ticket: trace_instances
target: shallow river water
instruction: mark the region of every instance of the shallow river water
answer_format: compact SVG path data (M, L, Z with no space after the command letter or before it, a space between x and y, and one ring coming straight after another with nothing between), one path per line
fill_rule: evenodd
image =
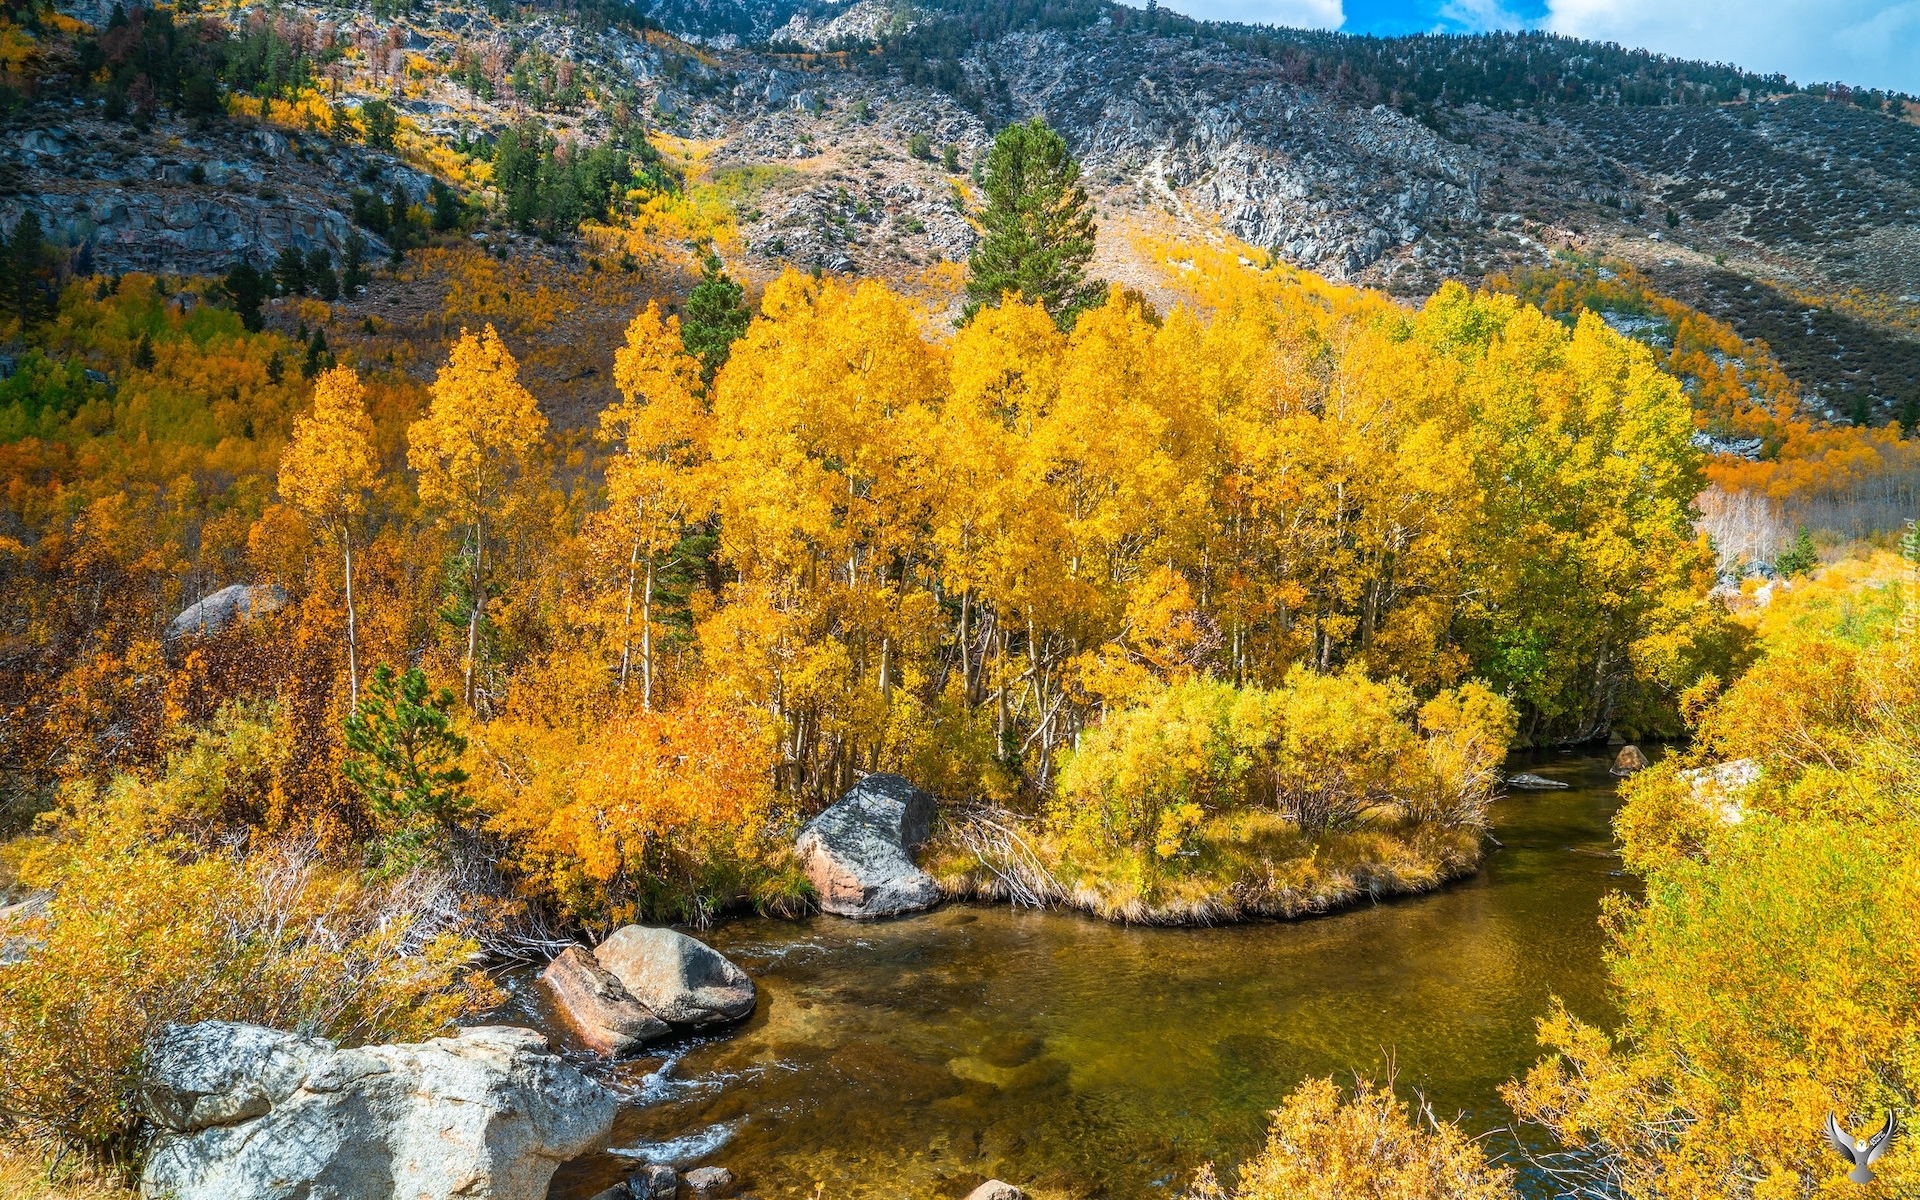
M707 938L755 977L761 1001L751 1021L726 1035L684 1043L626 1067L645 1100L620 1114L610 1152L563 1166L551 1195L584 1200L646 1160L730 1167L748 1195L774 1197L959 1197L985 1178L999 1177L1051 1198L1176 1196L1201 1162L1236 1163L1260 1147L1269 1110L1305 1076L1394 1070L1402 1090L1421 1089L1442 1117L1459 1116L1497 1150L1514 1145L1496 1087L1535 1060L1534 1020L1557 994L1580 1016L1606 1018L1597 917L1602 894L1622 885L1608 830L1616 799L1602 759L1558 754L1513 763L1575 785L1568 791L1515 793L1496 804L1493 830L1502 843L1477 875L1440 891L1304 921L1171 930L1119 926L1076 914L957 904L890 922L733 920ZM521 978L504 1018L555 1029L537 988Z

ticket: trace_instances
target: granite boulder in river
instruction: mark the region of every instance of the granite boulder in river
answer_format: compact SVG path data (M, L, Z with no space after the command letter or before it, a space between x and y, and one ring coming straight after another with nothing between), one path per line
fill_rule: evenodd
M890 774L869 775L803 827L794 849L816 892L824 912L856 918L882 917L928 908L940 900L937 881L914 864L910 853L929 838L935 804L933 797L901 776Z
M753 1013L756 1001L756 988L742 969L703 943L673 929L626 926L618 930L592 952L599 966L618 979L624 990L658 1018L676 1025L703 1025L739 1020Z
M557 1006L584 1044L599 1054L616 1057L636 1052L646 1043L669 1035L670 1027L631 994L614 974L602 967L593 954L578 946L571 946L555 957L541 975L541 980L553 994Z
M158 1131L147 1155L140 1191L150 1200L356 1200L378 1196L417 1200L542 1200L558 1164L605 1144L618 1105L615 1095L548 1052L546 1038L522 1027L479 1027L425 1042L339 1050L333 1043L245 1024L212 1021L163 1027L148 1048L140 1103Z

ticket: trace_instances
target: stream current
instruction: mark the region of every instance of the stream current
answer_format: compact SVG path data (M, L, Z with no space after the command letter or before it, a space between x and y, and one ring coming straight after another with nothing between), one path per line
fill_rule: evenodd
M1427 895L1388 900L1309 920L1176 929L1128 927L1077 914L960 904L888 921L733 919L703 935L755 978L761 1000L752 1019L725 1034L682 1041L619 1068L640 1098L617 1118L611 1150L562 1166L550 1196L585 1200L648 1161L729 1167L746 1196L839 1199L960 1197L990 1176L1051 1196L1126 1199L1178 1195L1202 1162L1215 1161L1223 1178L1263 1144L1268 1112L1305 1077L1394 1074L1403 1098L1418 1090L1442 1119L1458 1118L1496 1154L1514 1155L1512 1120L1496 1089L1539 1057L1534 1024L1556 995L1587 1020L1608 1020L1598 920L1602 895L1623 885L1608 826L1617 803L1604 758L1559 753L1518 758L1510 765L1571 783L1567 791L1512 792L1493 807L1494 848L1477 875ZM507 980L512 998L491 1020L531 1024L567 1041L530 971Z

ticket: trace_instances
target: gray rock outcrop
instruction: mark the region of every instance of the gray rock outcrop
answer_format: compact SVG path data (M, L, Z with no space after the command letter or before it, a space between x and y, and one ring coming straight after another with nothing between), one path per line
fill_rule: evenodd
M560 1011L583 1043L595 1052L617 1058L636 1052L647 1043L670 1035L670 1026L635 999L612 973L603 968L589 951L572 945L551 961L540 978L553 996Z
M1761 778L1762 768L1755 759L1738 759L1703 767L1680 771L1676 777L1688 785L1692 800L1715 815L1723 825L1739 824L1746 816L1742 796Z
M934 808L933 797L898 775L878 774L866 777L802 828L794 849L826 912L857 918L881 917L928 908L938 901L941 893L934 879L915 865L910 852L928 839Z
M659 1018L677 1025L703 1025L743 1019L754 1011L757 993L751 979L734 963L696 939L670 929L626 925L593 950L599 965L618 979L628 993Z
M243 1024L211 1021L164 1027L149 1046L140 1103L159 1131L148 1153L140 1191L151 1200L359 1200L371 1197L404 1197L408 1200L542 1200L558 1164L606 1143L617 1104L614 1095L549 1053L545 1038L529 1029L481 1026L427 1042L341 1050L330 1042Z
M179 613L166 627L163 642L171 645L188 636L211 637L236 622L275 611L286 603L286 595L278 586L234 584L211 594Z

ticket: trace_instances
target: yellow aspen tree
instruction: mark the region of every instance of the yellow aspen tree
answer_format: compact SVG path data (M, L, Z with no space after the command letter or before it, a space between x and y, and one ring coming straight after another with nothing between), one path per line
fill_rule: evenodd
M295 418L292 439L281 457L278 485L283 500L338 542L344 559L350 694L354 707L358 703L357 622L353 587L353 555L351 519L364 511L364 492L376 481L377 465L371 444L372 426L364 404L364 389L356 373L349 367L336 367L317 377L311 411Z
M626 343L615 355L615 380L624 400L602 413L600 438L621 448L607 468L609 503L605 531L627 547L626 585L621 627L620 688L623 695L628 685L632 653L634 604L639 591L640 689L643 710L652 711L655 688L653 608L661 556L675 550L688 528L712 507L704 471L710 423L700 395L700 362L685 351L677 317L662 318L656 301L629 323Z
M516 487L537 469L547 422L530 393L517 381L518 365L490 323L478 337L464 329L432 386L433 398L427 415L409 427L408 463L418 473L418 494L423 505L441 511L442 519L465 531L470 606L464 667L464 699L470 708L475 706L475 674L481 652L480 627L486 610L489 520L497 524L514 497Z

